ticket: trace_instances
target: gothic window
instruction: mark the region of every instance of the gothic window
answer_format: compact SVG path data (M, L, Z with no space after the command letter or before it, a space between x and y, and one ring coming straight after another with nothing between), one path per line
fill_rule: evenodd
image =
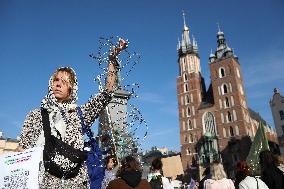
M186 104L189 104L190 102L189 95L186 95L185 100L186 98Z
M188 84L186 82L184 85L184 91L187 92L188 92Z
M230 132L230 136L234 136L234 131L232 127L230 126L229 130Z
M284 120L284 113L282 109L281 111L279 111L281 121L282 120Z
M223 87L223 94L227 94L228 92L228 88L226 84L224 84Z
M188 130L192 129L192 125L191 120L188 120L187 124L187 128Z
M282 127L282 131L284 134L284 125L280 126Z
M225 77L225 69L224 68L220 68L219 71L219 77L221 78Z
M187 107L187 116L191 116L189 115L191 114L190 107Z
M227 114L228 122L232 122L232 116L230 112L228 110Z
M186 72L184 75L184 81L187 81L188 79Z
M186 134L184 137L184 142L187 142L188 140L188 138Z
M214 122L215 119L214 116L211 112L206 112L203 117L203 127L205 131L204 133L207 132L209 132L213 134L214 135L218 134L216 132L215 120Z
M230 107L229 99L226 97L225 96L225 100L226 108Z
M189 142L192 143L193 141L193 135L191 133L189 137L191 138L189 138Z

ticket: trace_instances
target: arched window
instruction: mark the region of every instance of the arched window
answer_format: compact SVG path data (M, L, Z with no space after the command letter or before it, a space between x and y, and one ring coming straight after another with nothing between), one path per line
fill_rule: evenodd
M188 84L186 82L184 85L184 91L187 92L188 90Z
M184 75L184 81L187 81L188 79L186 72Z
M280 117L281 118L279 119L284 120L284 114L283 110L281 110L279 111Z
M227 114L228 122L232 122L232 116L230 112L228 110Z
M192 143L193 141L193 135L191 134L189 135L190 139L189 137L189 142Z
M190 107L187 107L187 116L191 116L189 115L191 114Z
M224 68L220 68L219 71L219 77L222 78L225 76L225 69Z
M227 108L230 107L229 99L226 97L225 98L225 103Z
M208 132L212 133L212 135L216 135L217 133L216 134L216 129L214 115L210 112L206 112L203 117L203 123L204 133L207 132Z
M230 130L230 136L234 136L234 131L232 127L230 126L229 132Z
M188 140L188 138L186 134L184 137L184 142L187 142Z
M186 95L185 100L186 100L186 104L189 104L190 102L189 95Z
M187 124L187 128L188 130L192 129L192 125L191 120L188 120Z
M224 84L223 87L223 94L227 94L228 92L228 88L226 84Z

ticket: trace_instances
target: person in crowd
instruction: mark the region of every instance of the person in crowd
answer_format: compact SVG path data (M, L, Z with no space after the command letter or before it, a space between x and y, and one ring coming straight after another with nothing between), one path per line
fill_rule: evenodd
M139 189L151 189L151 185L149 183L146 179L142 179L142 169L137 159L132 156L127 156L121 160L121 166L118 170L117 174L117 178L114 180L110 181L106 189L134 189L132 188Z
M102 188L100 189L106 189L106 188L111 180L114 180L116 177L116 173L118 168L118 164L116 167L115 169L115 167L116 161L115 163L115 158L112 156L107 156L105 159L105 164L106 166L105 170L105 174L104 179L102 183Z
M215 162L211 164L210 167L211 178L206 180L205 179L204 185L204 189L235 189L233 181L231 179L227 179L227 176L225 172L222 164L218 162Z
M283 189L284 187L284 177L282 173L277 167L277 163L274 156L273 155L269 150L265 150L265 151L260 152L259 156L259 160L261 168L261 179L265 182L269 189Z
M105 90L89 100L87 103L80 106L77 105L77 95L78 85L76 75L73 69L68 67L62 67L56 70L49 80L48 93L41 102L40 108L32 111L26 117L20 137L19 144L17 151L22 151L26 149L38 146L43 148L43 166L40 167L40 171L39 188L78 188L83 189L88 187L88 179L87 168L84 162L86 159L86 155L82 150L84 146L81 117L87 126L91 126L103 108L110 102L114 85L116 78L116 68L118 64L116 58L120 51L127 47L127 42L120 38L119 47L115 48L110 57L110 61L108 67L108 73L106 86ZM82 116L79 115L77 106L81 108Z
M193 178L190 178L190 183L189 181L188 189L197 189L199 185L198 181L197 183Z
M210 179L211 178L210 167L206 167L202 175L203 175L203 178L200 180L198 189L203 189L204 188L204 184L205 180Z
M162 167L163 166L162 162L160 158L157 158L153 160L151 166L151 172L148 176L148 183L149 181L153 189L157 189L161 188L166 189L174 189L174 187L171 183L168 178L164 177L161 173Z
M280 155L275 155L276 163L276 164L278 168L282 173L283 175L284 173L284 157Z
M245 161L241 161L237 163L237 171L235 184L236 188L241 189L268 189L267 185L259 178L257 177L253 177L251 174L250 168Z

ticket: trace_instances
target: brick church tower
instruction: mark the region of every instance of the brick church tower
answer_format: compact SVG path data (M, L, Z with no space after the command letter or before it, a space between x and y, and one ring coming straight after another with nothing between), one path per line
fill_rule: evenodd
M254 136L255 132L252 125L243 87L243 82L240 65L236 56L226 42L224 34L219 28L217 35L217 49L213 55L212 51L209 58L210 76L211 81L207 91L204 80L201 73L200 61L197 44L194 38L191 40L189 36L189 30L184 19L184 24L182 38L178 43L178 56L179 74L177 78L177 90L180 132L181 152L183 168L191 172L196 172L200 167L204 167L215 160L219 160L223 162L224 166L229 174L233 174L234 166L239 160L245 160L248 154L251 143L250 136Z

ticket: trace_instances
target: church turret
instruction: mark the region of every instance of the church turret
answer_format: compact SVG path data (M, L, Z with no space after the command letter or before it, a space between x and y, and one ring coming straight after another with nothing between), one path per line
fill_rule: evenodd
M216 58L215 54L212 53L212 49L211 48L211 52L209 56L209 63L210 63L214 62Z
M224 37L224 33L225 32L221 31L219 24L218 24L217 41L217 49L215 53L215 55L217 59L227 57L233 57L237 59L237 57L238 56L234 55L233 51L228 45L226 42L225 35Z

